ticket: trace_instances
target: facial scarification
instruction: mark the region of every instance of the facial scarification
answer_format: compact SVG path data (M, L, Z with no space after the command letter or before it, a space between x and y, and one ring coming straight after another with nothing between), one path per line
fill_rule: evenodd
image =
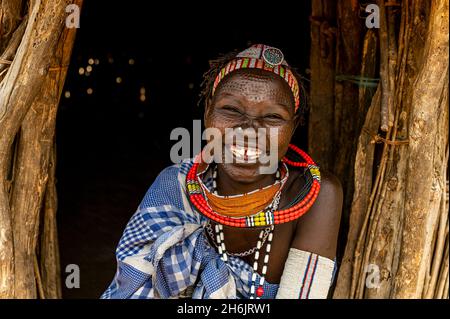
M235 72L223 80L219 86L216 95L231 93L235 95L239 95L251 102L256 103L265 102L276 102L291 106L292 114L294 107L294 99L289 87L278 75L264 71L255 69L256 70L240 70Z
M278 141L277 155L279 161L286 152L295 128L294 111L294 97L287 83L277 75L263 70L247 69L236 71L228 75L219 85L213 99L206 112L205 121L206 127L213 127L219 129L224 137L226 128L240 128L247 129L252 128L256 130L263 128L269 129L275 127L278 131ZM230 179L243 182L252 183L267 177L261 176L259 162L253 164L242 165L234 163L221 164L219 170L227 174ZM251 150L244 150L244 155L249 154ZM270 146L270 141L265 144Z

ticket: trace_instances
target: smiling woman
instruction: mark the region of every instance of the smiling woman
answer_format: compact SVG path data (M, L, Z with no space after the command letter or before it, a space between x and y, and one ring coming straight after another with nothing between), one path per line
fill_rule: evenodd
M298 76L286 62L280 49L258 44L238 54L231 54L214 62L205 76L203 96L205 103L205 127L220 131L224 151L212 158L223 160L206 162L204 156L198 156L163 170L148 191L139 208L128 224L117 250L118 269L114 280L102 297L107 298L293 298L326 298L333 279L334 263L342 202L342 187L335 177L321 170L307 154L290 142L305 110L302 87ZM225 136L228 129L254 131L276 129L277 133L227 140ZM270 174L262 173L260 156L275 152L278 169ZM231 161L226 160L226 151L231 153Z

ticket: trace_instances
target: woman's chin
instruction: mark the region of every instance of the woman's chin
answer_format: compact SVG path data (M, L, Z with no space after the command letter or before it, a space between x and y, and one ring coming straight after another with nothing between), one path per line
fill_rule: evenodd
M251 183L261 179L262 175L260 171L260 163L232 163L228 164L222 164L224 170L229 177L231 179L237 182L244 183Z

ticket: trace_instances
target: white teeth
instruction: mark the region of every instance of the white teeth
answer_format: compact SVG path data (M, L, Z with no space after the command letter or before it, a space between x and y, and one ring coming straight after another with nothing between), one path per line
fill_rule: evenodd
M246 148L242 146L236 145L231 145L229 146L230 150L237 159L249 161L255 161L261 155L261 151L257 148L249 147Z

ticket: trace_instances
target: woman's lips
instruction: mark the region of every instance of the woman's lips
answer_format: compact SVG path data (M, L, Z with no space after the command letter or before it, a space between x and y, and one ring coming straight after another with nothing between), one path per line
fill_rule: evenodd
M257 160L260 156L262 152L261 151L258 147L252 147L248 145L241 145L227 144L226 146L233 155L236 160L246 162L256 162Z

